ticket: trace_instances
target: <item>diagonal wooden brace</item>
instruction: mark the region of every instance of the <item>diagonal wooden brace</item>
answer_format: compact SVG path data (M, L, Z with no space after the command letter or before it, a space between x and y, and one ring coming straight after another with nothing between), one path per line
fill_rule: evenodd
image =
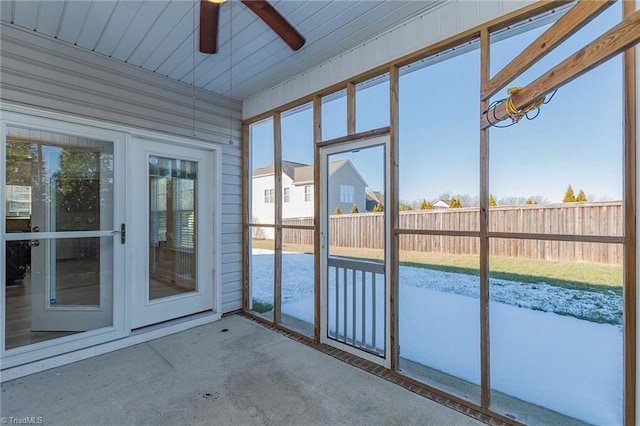
M514 106L519 109L545 96L554 90L568 83L616 55L637 44L640 40L640 11L636 11L610 30L569 57L564 61L547 72L512 96ZM505 105L503 102L481 116L481 129L486 129L497 121L509 117L505 110Z

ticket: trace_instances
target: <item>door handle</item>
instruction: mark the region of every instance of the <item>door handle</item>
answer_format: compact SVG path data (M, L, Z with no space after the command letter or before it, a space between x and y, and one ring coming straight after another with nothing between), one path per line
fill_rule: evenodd
M32 228L32 232L38 232L40 231L40 227L38 226L33 226Z
M30 240L29 243L30 246L33 247L38 247L40 244L39 240Z
M120 240L121 244L125 244L126 240L126 227L124 223L121 224L121 228L119 231L117 230L112 231L111 233L112 235L116 235L119 234L120 236Z

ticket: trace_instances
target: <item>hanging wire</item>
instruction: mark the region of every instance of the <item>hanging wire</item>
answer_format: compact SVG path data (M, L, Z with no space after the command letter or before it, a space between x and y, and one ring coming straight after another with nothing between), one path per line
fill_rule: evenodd
M193 47L192 52L192 135L196 137L196 98L195 75L196 49L196 5L198 0L193 0L192 17L193 22L192 43Z
M529 120L533 120L539 116L540 112L540 107L549 103L555 95L558 89L554 90L548 98L542 97L544 98L526 105L520 109L515 108L512 100L512 96L520 91L520 87L508 88L509 97L493 101L483 113L486 117L488 122L491 127L500 128L505 128L510 127L518 123L522 117L526 117ZM499 119L496 115L496 107L505 102L505 110L511 119L511 123L503 125L496 124L507 119ZM535 111L535 115L531 115L529 114ZM493 121L491 120L491 116L493 116Z

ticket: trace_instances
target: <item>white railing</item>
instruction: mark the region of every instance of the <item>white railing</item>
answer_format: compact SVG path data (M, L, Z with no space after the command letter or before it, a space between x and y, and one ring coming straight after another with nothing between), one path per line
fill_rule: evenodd
M385 356L385 271L384 264L366 261L329 257L328 262L327 310L328 326L328 337L343 343L380 356Z

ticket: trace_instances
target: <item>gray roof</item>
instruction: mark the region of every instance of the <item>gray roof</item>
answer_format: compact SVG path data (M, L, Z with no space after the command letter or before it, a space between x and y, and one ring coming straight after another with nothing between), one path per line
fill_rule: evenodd
M301 167L311 167L305 164L287 161L282 161L282 169L284 174L288 175L291 179L295 181L294 177L295 173L295 169ZM253 173L253 177L255 177L272 174L274 173L274 163L272 163L267 166L262 168L255 169Z
M294 184L309 182L312 183L314 176L314 169L313 165L309 165L287 161L282 162L283 173L289 176L292 180ZM256 169L253 171L253 177L255 177L272 174L274 173L274 165L273 163L265 167ZM329 163L329 174L331 175L349 160L340 160Z

